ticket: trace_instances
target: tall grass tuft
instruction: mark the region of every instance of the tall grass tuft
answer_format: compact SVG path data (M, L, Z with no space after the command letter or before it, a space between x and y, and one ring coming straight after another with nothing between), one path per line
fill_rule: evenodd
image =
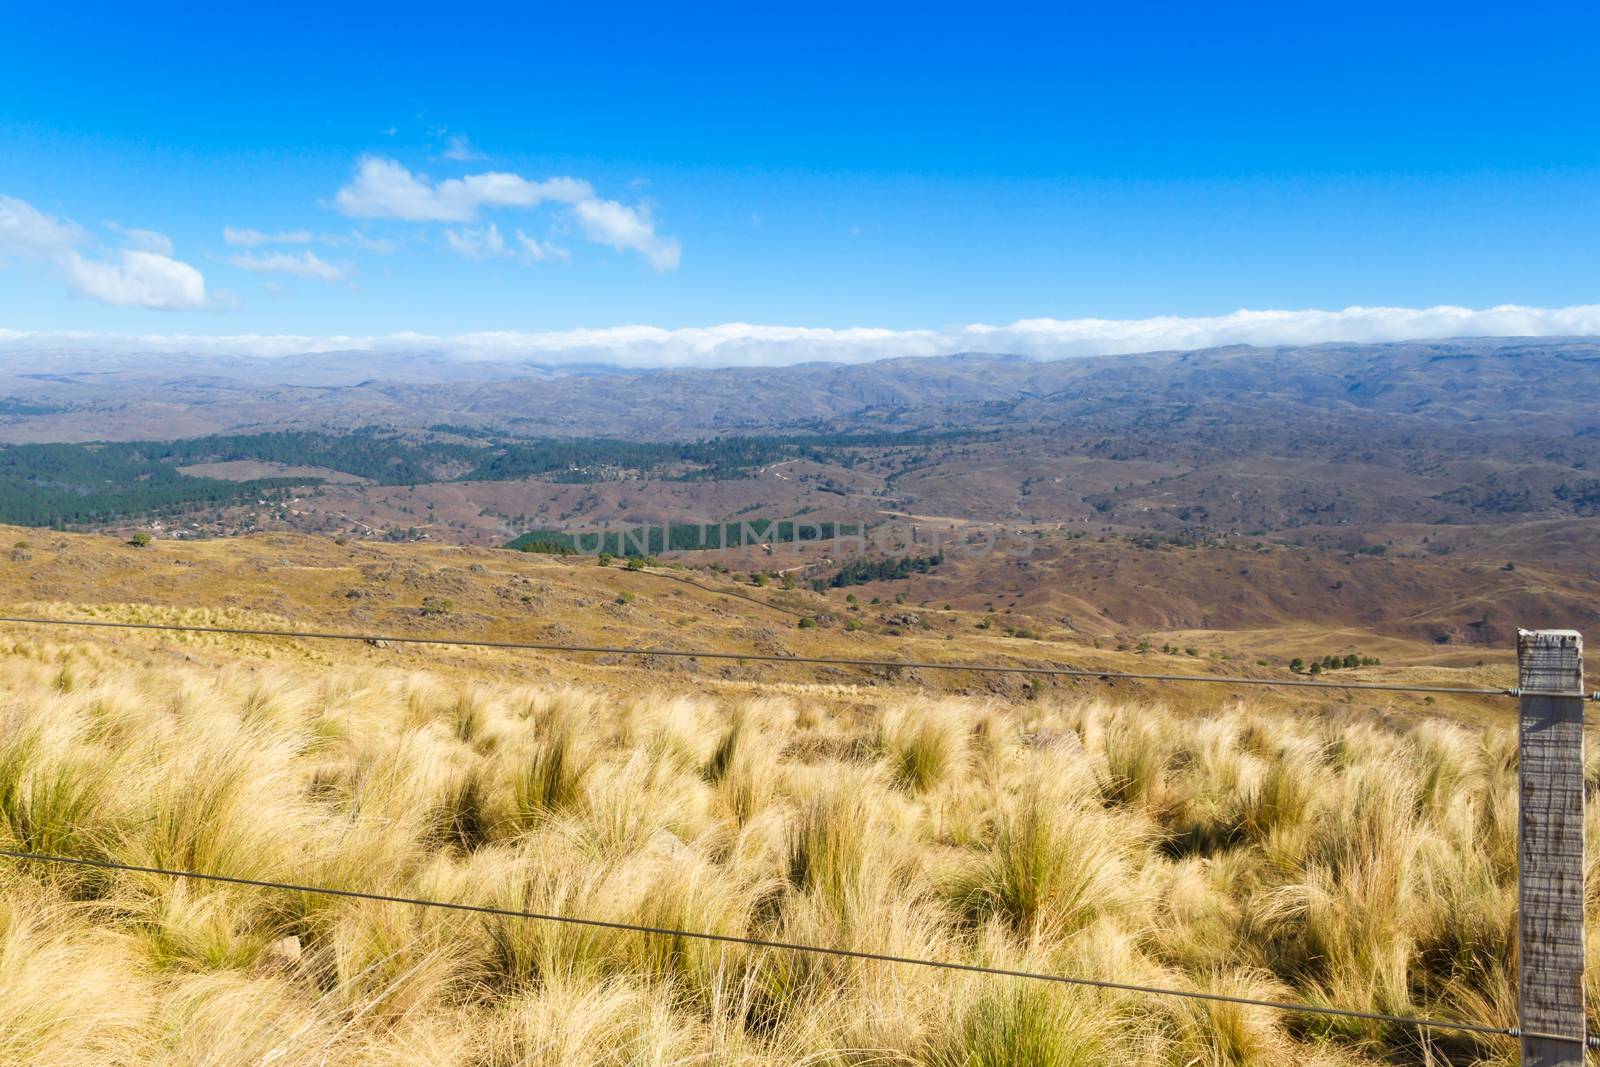
M788 842L786 872L789 883L800 892L814 896L842 916L852 915L865 900L869 884L869 852L875 826L860 791L840 785L804 803L794 815Z
M935 1036L925 1060L931 1067L1097 1067L1112 1061L1115 1054L1109 1022L1089 999L1059 990L1035 986L1014 985L989 991L970 1003L945 1031Z
M899 787L912 793L926 792L942 782L957 767L965 737L964 723L947 703L898 706L886 715L879 729L878 748L882 752L890 780Z
M1000 917L1020 933L1060 937L1117 911L1131 899L1136 828L1084 801L1064 804L1036 779L1002 812L992 846L972 857L954 878L949 894L960 910L976 921Z
M537 746L512 778L513 816L516 826L523 829L533 826L554 815L577 807L584 799L584 782L592 762L575 722L565 716L548 721Z

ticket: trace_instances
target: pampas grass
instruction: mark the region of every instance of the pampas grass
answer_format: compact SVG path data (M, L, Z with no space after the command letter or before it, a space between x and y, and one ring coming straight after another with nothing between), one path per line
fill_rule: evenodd
M899 694L863 715L814 693L741 702L549 688L460 687L438 677L367 670L320 675L306 665L135 668L99 653L17 641L0 658L0 835L5 847L623 922L1244 995L1507 1024L1514 1004L1515 746L1503 732L1434 721L1406 727L1279 716L1238 704L1195 715L1097 700L1019 705ZM0 860L0 1062L26 1064L643 1064L1205 1065L1509 1063L1510 1045L1252 1008L1051 986L700 940Z

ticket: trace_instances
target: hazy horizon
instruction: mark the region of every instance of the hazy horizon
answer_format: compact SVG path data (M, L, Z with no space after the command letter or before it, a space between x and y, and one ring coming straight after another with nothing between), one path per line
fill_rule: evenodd
M781 366L815 362L854 364L897 358L934 357L968 353L1052 359L1192 350L1233 345L1275 346L1525 337L1529 338L1600 336L1600 304L1554 309L1506 306L1477 310L1465 308L1348 308L1341 311L1241 311L1214 317L1168 316L1142 320L1024 320L1001 326L977 324L939 329L817 328L730 323L700 328L666 329L641 325L545 332L485 331L440 336L407 332L362 336L150 334L0 330L0 356L65 349L111 355L153 352L185 355L272 358L348 352L415 356L429 354L465 362L523 362L547 366L604 365L628 369Z

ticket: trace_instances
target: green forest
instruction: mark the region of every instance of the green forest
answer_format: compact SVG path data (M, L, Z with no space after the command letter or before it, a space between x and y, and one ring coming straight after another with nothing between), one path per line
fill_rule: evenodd
M645 442L600 438L463 440L455 427L442 427L421 433L368 427L347 433L292 431L208 436L172 441L0 445L0 522L36 526L82 526L271 499L287 488L316 486L322 479L307 477L235 481L186 475L181 468L204 463L245 460L339 471L385 485L409 485L442 481L503 481L537 477L560 483L589 483L641 475L676 481L748 477L761 467L782 460L809 459L853 466L860 448L921 445L952 434L822 434L715 438L685 442Z
M39 444L10 446L0 450L0 523L37 526L67 526L99 523L134 516L175 514L193 508L223 506L278 495L286 487L298 483L293 479L265 479L241 482L182 475L173 464L156 460L140 452L114 445L100 446Z
M820 588L840 588L877 581L906 579L915 573L925 573L945 562L941 553L925 557L920 556L892 557L880 559L857 559L846 562L832 578L825 581L819 580Z

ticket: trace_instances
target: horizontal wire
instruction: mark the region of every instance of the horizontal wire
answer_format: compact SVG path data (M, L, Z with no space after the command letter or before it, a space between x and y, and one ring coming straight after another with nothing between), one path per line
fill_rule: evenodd
M1165 996L1408 1026L1417 1026L1499 1037L1524 1037L1583 1044L1585 1038L1455 1021L1406 1017L1391 1014L1178 989L864 951L580 917L524 911L490 906L324 887L40 853L0 850L0 857L262 888L572 925L657 936L676 937L768 949L915 966L1158 996Z
M1235 676L1144 673L986 663L956 663L805 656L705 650L658 649L618 646L588 646L556 643L499 641L465 638L359 634L99 620L78 620L0 616L0 623L128 629L243 636L395 643L574 653L740 660L796 664L1005 673L1084 678L1105 681L1125 680L1272 687L1282 686L1320 689L1449 694L1494 697L1516 697L1519 690L1361 682L1329 682L1300 679L1266 679Z

